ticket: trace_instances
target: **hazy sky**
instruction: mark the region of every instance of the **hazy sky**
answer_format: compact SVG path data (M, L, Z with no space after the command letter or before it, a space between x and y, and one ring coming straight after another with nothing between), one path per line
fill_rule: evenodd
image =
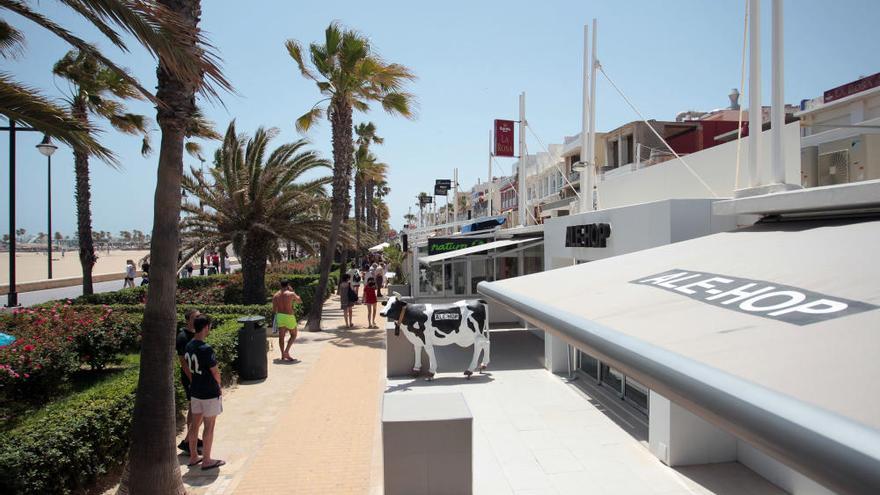
M223 105L206 106L206 113L222 131L234 117L240 131L252 132L259 125L279 127L278 144L298 138L292 122L320 98L314 84L302 79L282 44L291 37L306 43L321 39L328 23L335 19L368 35L383 58L409 66L420 78L410 88L419 98L418 117L414 121L386 116L379 108L366 115L355 114L355 122L373 120L386 143L374 150L390 167L392 227L398 227L419 191L430 191L435 178L451 178L453 167L459 167L461 184L466 188L487 175L488 134L493 118L517 118L517 93L527 92L528 121L544 143L559 142L580 130L583 24L598 17L600 60L608 73L648 118L672 119L677 112L689 109L709 110L727 105L729 89L739 86L744 0L716 0L523 2L517 1L363 2L203 1L203 26L224 61L225 72L237 91L223 96ZM821 91L880 70L876 26L880 16L880 2L869 0L785 1L785 95L790 103L820 95ZM93 224L95 230L151 229L157 156L140 157L138 140L109 131L100 139L120 156L124 168L115 170L95 160L92 164ZM64 82L51 76L51 66L67 51L66 45L20 18L4 12L4 18L27 33L27 51L16 61L2 60L1 70L60 99L69 91ZM18 225L33 233L46 230L46 161L34 148L41 136L23 132L19 135L17 161ZM120 54L57 2L45 1L38 4L51 17L98 44L116 61L131 70L149 89L155 86L155 61L133 44L132 54ZM53 158L53 229L69 234L75 231L72 152L62 146ZM599 80L597 116L599 130L614 128L637 117L605 81ZM0 133L0 232L8 232L8 136ZM769 39L770 1L764 0L764 100L769 103ZM329 125L324 123L307 136L321 152L330 157ZM143 102L130 107L154 118L155 110ZM529 135L529 151L541 151L537 141ZM500 162L509 174L511 158ZM212 155L215 143L205 144ZM199 164L186 157L186 166Z

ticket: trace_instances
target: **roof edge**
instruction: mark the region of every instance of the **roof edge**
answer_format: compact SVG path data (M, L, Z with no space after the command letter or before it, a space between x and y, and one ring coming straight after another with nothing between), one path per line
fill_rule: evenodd
M685 406L708 421L752 443L766 453L833 490L845 493L867 493L880 491L880 432L842 416L766 388L673 352L506 289L497 282L480 282L477 288L478 292L556 336L592 352L659 393Z

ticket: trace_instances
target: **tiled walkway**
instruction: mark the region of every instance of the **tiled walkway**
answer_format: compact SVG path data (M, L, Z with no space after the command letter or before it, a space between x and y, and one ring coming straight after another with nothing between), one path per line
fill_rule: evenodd
M476 376L470 381L463 380L460 370L466 367L468 352L444 347L437 355L441 371L432 383L406 378L389 380L386 391L393 394L414 394L459 392L463 394L474 417L473 457L474 493L478 495L594 494L613 495L783 495L782 491L736 462L671 469L655 458L640 441L629 434L618 423L627 419L586 394L580 387L544 370L540 362L543 351L543 341L525 331L495 332L492 337L492 361L489 374Z
M285 493L316 494L375 493L379 491L381 473L377 464L379 412L384 364L382 331L362 328L354 330L336 329L343 322L338 300L335 296L326 303L321 333L301 332L291 354L301 362L291 364L270 360L278 356L277 339L272 340L268 379L254 384L242 383L224 395L224 411L218 420L213 456L226 460L228 464L218 471L204 473L200 470L180 466L189 494L281 494ZM366 323L366 309L358 305L354 312L355 322Z

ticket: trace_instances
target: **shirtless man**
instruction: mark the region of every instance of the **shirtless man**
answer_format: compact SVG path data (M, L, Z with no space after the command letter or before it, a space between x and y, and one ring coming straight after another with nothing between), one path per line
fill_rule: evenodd
M280 283L280 290L274 294L272 301L275 320L279 335L279 347L281 351L281 359L287 361L294 361L289 352L291 347L297 335L297 323L293 309L293 302L302 303L301 299L290 287L289 281L283 279ZM286 332L290 332L290 337L286 347L284 341Z

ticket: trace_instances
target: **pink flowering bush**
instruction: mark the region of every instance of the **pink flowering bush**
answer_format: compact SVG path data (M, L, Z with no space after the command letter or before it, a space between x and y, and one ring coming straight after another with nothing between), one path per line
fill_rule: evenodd
M15 336L17 341L0 348L0 396L8 399L17 398L41 400L56 393L63 388L71 374L86 364L98 370L114 360L123 349L134 346L138 334L137 327L122 315L117 316L110 308L91 308L84 310L66 303L57 303L50 307L28 308L18 309L0 319L0 331Z

